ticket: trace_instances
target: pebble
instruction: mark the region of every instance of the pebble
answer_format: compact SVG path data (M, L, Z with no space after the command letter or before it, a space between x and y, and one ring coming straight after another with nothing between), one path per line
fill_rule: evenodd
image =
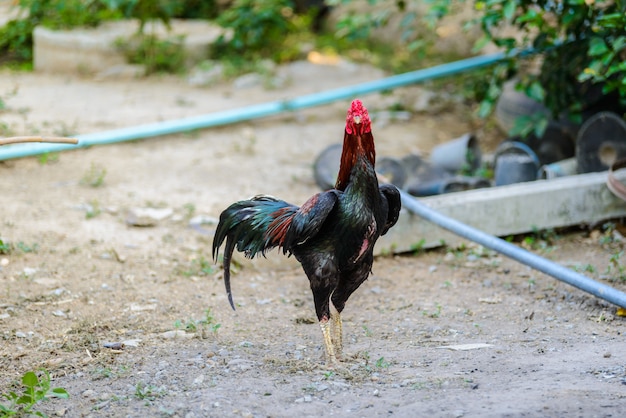
M217 225L218 221L218 218L208 216L204 215L199 215L192 217L189 221L189 225L191 226L208 225Z
M58 317L67 318L67 314L61 310L57 310L52 312L52 315Z
M173 215L173 209L169 208L130 208L126 218L126 223L133 226L154 226L165 219Z
M192 338L196 335L192 333L186 333L185 331L181 330L170 330L172 331L167 331L161 334L161 338L166 339L177 339L175 338L190 339Z
M42 277L33 280L34 283L41 285L45 287L53 287L58 285L58 280L53 278L46 277Z
M245 89L259 86L263 84L263 76L257 73L249 73L241 76L237 78L233 81L233 87L237 89Z
M208 86L220 81L223 77L223 65L219 63L211 63L209 67L205 66L199 66L193 69L187 79L187 83L192 86Z
M91 389L88 389L83 392L82 391L82 396L85 397L94 397L96 393L95 391Z
M33 276L38 270L39 269L35 268L25 267L23 270L23 274L27 277Z

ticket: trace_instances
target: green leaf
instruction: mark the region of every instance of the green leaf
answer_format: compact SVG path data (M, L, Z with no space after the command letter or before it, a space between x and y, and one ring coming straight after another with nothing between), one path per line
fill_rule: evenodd
M63 399L68 399L70 396L68 392L65 389L61 388L53 388L48 396L51 397Z
M539 102L543 102L543 101L545 97L545 93L544 89L539 81L534 81L527 87L526 91L526 95L531 98Z
M16 402L16 404L25 405L31 405L35 403L36 402L34 398L29 394L24 394L18 398Z
M37 376L34 372L30 371L24 374L22 378L22 383L26 386L31 388L38 385L39 384L39 380Z
M589 56L597 56L602 55L609 51L609 49L605 43L604 39L597 37L593 37L590 41L588 52Z
M488 116L492 113L493 106L493 102L489 100L483 100L480 104L478 112L478 116L482 118L486 118Z
M504 6L503 11L505 18L509 20L512 19L517 7L517 2L513 0L509 0Z

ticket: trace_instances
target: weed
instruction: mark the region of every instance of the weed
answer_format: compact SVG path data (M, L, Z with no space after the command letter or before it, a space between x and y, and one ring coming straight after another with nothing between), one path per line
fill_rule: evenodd
M9 402L9 405L0 404L0 411L5 417L17 415L24 416L36 415L42 417L47 416L43 413L32 409L38 404L46 399L57 398L66 399L70 397L65 389L59 387L55 388L50 388L50 377L48 371L42 370L39 377L34 371L29 371L24 374L21 379L22 393L12 391L1 396Z
M534 226L533 226L532 230L532 234L525 236L522 241L522 245L533 250L540 250L545 252L549 252L555 249L554 245L559 238L554 229L540 229Z
M594 273L597 272L597 269L591 264L588 263L584 265L575 265L574 268L575 271L582 272Z
M169 39L159 39L153 35L138 34L132 40L121 39L117 41L117 47L123 52L130 63L144 65L146 74L150 74L159 72L174 73L180 73L184 68L186 57L184 48L182 46L184 40L184 36L179 36Z
M191 265L189 269L182 271L182 275L186 277L196 276L201 275L210 275L214 273L215 269L213 263L208 259L203 256L198 257L200 258L196 258L191 261Z
M86 219L91 219L96 217L102 213L99 202L95 199L93 199L87 206L86 215Z
M424 251L424 246L426 243L426 241L423 237L421 240L416 243L412 244L411 243L410 250L413 254L413 255L417 255Z
M165 387L157 387L153 385L146 385L142 380L136 384L135 389L135 397L141 400L152 401L159 397L163 396L165 393Z
M376 367L378 368L382 368L386 369L390 367L391 363L386 360L385 359L384 357L380 357L376 362Z
M624 253L624 251L618 251L611 255L609 259L609 264L605 273L615 275L614 279L618 279L623 282L626 281L626 268L621 264L620 260Z
M19 241L16 245L17 248L24 253L37 253L39 249L39 245L36 243L29 245L21 241Z
M12 249L12 247L10 243L5 243L1 238L0 240L0 254L5 255L7 255L11 253Z
M371 337L373 334L371 330L365 325L362 326L362 327L364 331L366 337Z
M107 172L105 168L99 165L92 162L92 163L89 169L82 177L80 181L80 184L96 188L102 186Z
M55 163L59 161L59 153L55 152L47 152L42 154L38 157L38 161L40 165L45 165L49 163Z
M442 310L442 308L441 304L437 303L436 306L436 310L433 312L429 312L428 310L424 310L422 313L423 316L426 316L432 318L439 318L441 314Z
M210 331L214 337L217 337L218 331L221 327L221 324L216 322L216 321L211 308L207 308L205 311L204 318L197 320L191 318L187 321L183 320L176 320L174 323L174 327L177 329L184 329L185 331L195 333L200 329L203 338L207 338L207 331Z
M194 204L192 203L187 203L183 205L183 208L185 212L185 216L184 214L185 219L189 219L193 217L196 211L196 208Z

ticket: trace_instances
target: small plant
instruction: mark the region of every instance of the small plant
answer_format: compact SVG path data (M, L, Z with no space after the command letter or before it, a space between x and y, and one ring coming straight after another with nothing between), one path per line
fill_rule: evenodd
M385 369L390 367L391 363L386 360L385 359L384 357L380 357L376 362L376 367L379 368L383 368Z
M371 330L365 325L362 326L365 336L367 337L371 337L373 334Z
M216 322L211 308L206 308L204 318L197 320L191 318L187 321L183 320L176 320L174 323L174 327L178 329L184 329L185 331L194 333L201 329L203 338L206 338L206 332L209 331L213 334L214 337L217 337L218 331L221 327L221 324Z
M196 258L191 261L191 265L189 269L182 271L182 275L186 277L196 276L201 275L210 275L214 273L215 269L213 263L208 259L203 256L198 257L200 258Z
M47 152L42 154L38 157L38 161L40 165L45 165L51 163L55 163L59 161L59 153L55 152Z
M54 398L66 399L70 396L64 388L50 388L50 377L48 371L42 370L40 377L34 371L28 371L23 375L21 380L22 392L20 393L13 391L1 396L9 402L8 405L0 403L0 412L5 416L26 416L35 415L41 417L47 417L44 413L33 410L36 405L44 400Z
M421 240L416 243L412 244L411 243L410 250L414 255L417 255L423 252L426 241L423 237Z
M153 385L146 385L142 380L136 384L135 389L135 397L141 400L152 401L159 397L163 396L165 393L165 388L161 387L157 387Z
M5 255L7 255L11 253L12 249L12 247L10 243L5 243L1 238L0 240L0 254Z
M184 68L186 57L184 48L182 48L184 37L180 36L169 39L160 39L153 35L148 35L140 33L130 40L124 39L120 39L117 43L118 48L125 54L127 59L130 63L143 65L145 69L146 74L151 74L160 72L169 73L180 73Z
M609 264L606 272L608 274L616 275L616 278L623 282L626 281L626 268L621 264L620 260L624 253L624 251L619 251L613 254L612 254L609 260Z
M205 315L203 319L199 321L199 324L203 325L203 327L208 327L211 331L214 336L217 337L217 335L218 331L221 326L221 324L216 322L211 308L207 308L205 311Z
M439 318L441 314L442 310L442 308L441 304L437 303L436 302L436 307L435 311L431 312L427 311L429 310L424 310L422 313L423 316L426 316L432 318Z
M184 215L186 219L189 219L193 217L196 211L196 208L194 204L192 203L187 203L183 205L183 208L185 212L185 215Z
M86 215L86 219L91 219L96 217L101 214L102 211L99 204L98 200L94 199L87 205Z
M37 253L39 249L39 244L35 243L31 245L29 245L21 241L18 241L16 245L17 249L18 249L24 253Z
M82 177L80 181L80 184L95 188L100 187L104 184L104 180L107 172L105 168L98 164L92 162L89 169Z

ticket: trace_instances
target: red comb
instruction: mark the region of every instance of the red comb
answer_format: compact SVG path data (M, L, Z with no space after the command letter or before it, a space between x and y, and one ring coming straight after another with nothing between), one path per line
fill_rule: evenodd
M346 124L346 131L350 134L355 133L355 131L360 131L360 133L365 133L371 131L371 121L369 117L367 109L363 105L359 98L352 101L350 108L347 113ZM359 125L361 125L359 130Z

